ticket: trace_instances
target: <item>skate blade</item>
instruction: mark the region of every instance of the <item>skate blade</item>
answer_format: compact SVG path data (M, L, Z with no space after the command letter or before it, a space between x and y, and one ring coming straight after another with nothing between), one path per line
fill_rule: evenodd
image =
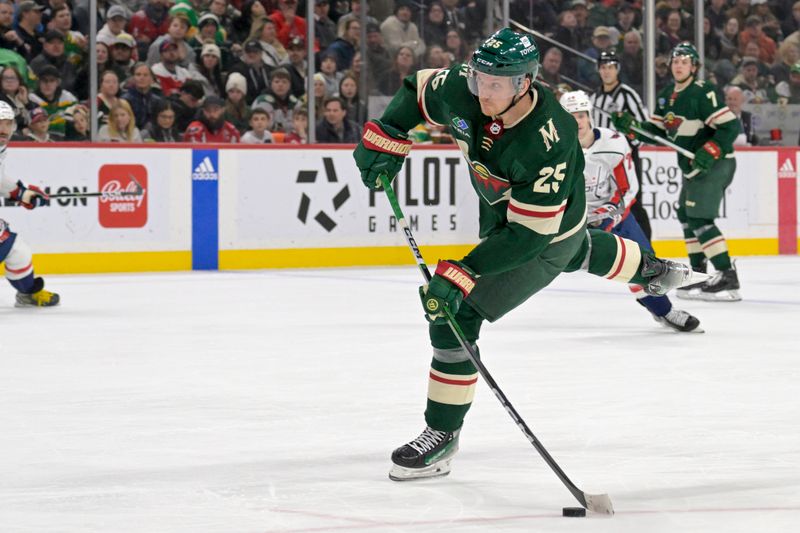
M680 299L713 302L737 302L742 300L738 290L721 291L717 293L706 293L700 290L684 291L676 290L676 296Z
M713 276L706 273L691 271L688 279L677 288L686 288L692 285L698 285L703 283L708 280Z
M447 459L423 468L407 468L394 464L389 473L389 478L394 481L409 481L447 476L451 470L450 464L452 459Z

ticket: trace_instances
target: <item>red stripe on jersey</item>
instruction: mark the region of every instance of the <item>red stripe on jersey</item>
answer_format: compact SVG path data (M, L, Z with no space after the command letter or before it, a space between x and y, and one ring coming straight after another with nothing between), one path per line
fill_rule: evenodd
M425 121L430 124L438 124L437 122L433 121L429 115L425 112L425 108L423 100L425 97L425 91L431 79L433 79L444 67L438 69L430 76L426 79L421 90L419 92L419 96L417 102L420 113Z
M617 190L611 200L611 203L618 204L624 195L630 188L630 184L627 177L627 173L624 167L626 159L623 157L619 164L612 170L617 184Z
M476 383L478 379L477 377L470 380L453 380L445 378L438 376L431 372L429 375L432 380L442 383L450 385L468 386Z
M612 275L607 278L612 279L616 277L621 271L625 262L626 254L626 248L625 244L624 239L615 236L617 239L621 247L621 255L619 263L616 269Z
M566 204L562 205L557 211L536 211L524 209L516 206L512 203L509 203L508 209L518 214L525 216L536 218L553 218L567 209L566 208Z
M710 116L706 119L705 123L708 124L712 122L719 116L720 116L726 112L730 109L726 106Z
M16 270L11 268L6 265L6 269L9 273L14 274L19 274L24 272L32 268L32 263L29 263L27 266L21 269Z

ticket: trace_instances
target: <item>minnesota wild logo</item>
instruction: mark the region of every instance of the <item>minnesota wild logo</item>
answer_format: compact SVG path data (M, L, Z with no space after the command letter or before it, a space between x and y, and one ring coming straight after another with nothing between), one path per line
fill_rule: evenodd
M509 190L510 185L507 181L492 174L486 166L479 162L475 161L469 161L470 172L473 183L476 189L487 201L491 206L505 199L505 195Z
M665 129L669 137L674 140L677 136L677 134L681 124L683 123L684 119L675 115L673 112L668 112L664 118L663 123Z

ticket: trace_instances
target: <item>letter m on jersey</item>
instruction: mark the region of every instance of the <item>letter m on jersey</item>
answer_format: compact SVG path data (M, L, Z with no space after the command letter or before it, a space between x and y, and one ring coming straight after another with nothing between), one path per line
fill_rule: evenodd
M550 151L552 147L552 144L559 142L560 140L558 133L553 123L553 119L549 119L546 125L541 127L539 130L541 134L546 147L546 151Z

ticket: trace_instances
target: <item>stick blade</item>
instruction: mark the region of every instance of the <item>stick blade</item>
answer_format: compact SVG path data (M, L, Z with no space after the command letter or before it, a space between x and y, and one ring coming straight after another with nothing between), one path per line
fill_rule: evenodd
M612 503L609 496L606 494L600 494L594 495L588 494L584 494L586 503L586 508L592 512L602 514L613 515L614 511Z

